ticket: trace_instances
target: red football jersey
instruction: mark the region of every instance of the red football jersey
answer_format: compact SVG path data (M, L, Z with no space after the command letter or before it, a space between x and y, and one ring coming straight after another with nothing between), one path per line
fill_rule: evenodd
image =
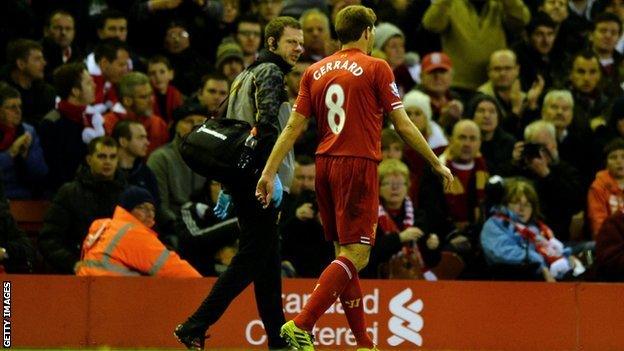
M403 107L391 68L385 61L367 55L359 49L346 49L338 52L312 65L305 71L300 84L299 94L293 110L307 117L314 116L317 120L319 136L319 143L316 154L336 156L349 156L369 158L377 161L381 161L381 132L384 113Z

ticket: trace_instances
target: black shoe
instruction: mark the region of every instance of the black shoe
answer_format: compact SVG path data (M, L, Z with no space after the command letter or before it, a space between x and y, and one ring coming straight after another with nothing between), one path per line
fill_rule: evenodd
M194 334L189 331L185 330L183 324L179 324L175 329L173 334L178 341L186 346L187 349L199 351L204 350L205 340L208 336L201 334Z

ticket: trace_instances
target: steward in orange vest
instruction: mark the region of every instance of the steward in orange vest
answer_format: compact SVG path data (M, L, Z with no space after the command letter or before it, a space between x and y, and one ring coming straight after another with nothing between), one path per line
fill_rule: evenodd
M157 233L150 229L154 224L155 211L154 206L154 200L148 190L135 186L130 186L121 196L112 218L99 219L93 222L83 243L82 248L81 260L76 265L76 274L80 276L139 276L143 275L173 277L202 277L187 261L181 259L177 253L169 250L158 240Z

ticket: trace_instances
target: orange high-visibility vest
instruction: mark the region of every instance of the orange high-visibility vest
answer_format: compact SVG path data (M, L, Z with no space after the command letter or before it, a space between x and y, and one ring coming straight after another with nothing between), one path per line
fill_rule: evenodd
M159 241L155 232L140 222L131 214L121 207L117 206L112 218L100 219L93 222L83 243L81 259L77 266L76 274L80 276L138 276L142 275L176 277L202 277L187 261L181 259L177 253L169 250Z

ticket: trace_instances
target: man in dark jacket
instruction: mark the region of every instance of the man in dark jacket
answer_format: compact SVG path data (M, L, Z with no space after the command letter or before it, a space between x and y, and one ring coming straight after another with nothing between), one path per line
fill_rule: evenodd
M4 194L4 189L0 181L0 265L7 273L26 273L30 272L35 256L35 252L30 241L23 232L19 230L9 210L9 204Z
M40 234L39 247L45 259L52 267L55 272L63 274L74 274L74 266L80 257L80 248L84 238L87 234L90 225L96 218L111 218L119 196L125 188L125 182L121 173L117 171L117 143L111 137L98 137L89 143L86 159L88 166L79 168L75 180L65 184L61 187L52 202L51 206L45 216L43 228Z
M287 345L279 336L279 329L285 322L281 301L280 262L277 229L278 210L272 204L265 210L254 196L254 185L257 179L229 188L241 229L239 251L226 271L221 275L208 296L199 308L185 323L178 326L175 331L176 337L189 348L203 348L206 330L220 318L234 298L253 282L258 310L268 336L269 349L286 349ZM267 50L261 52L256 62L238 76L232 84L232 91L229 101L227 118L240 119L258 127L257 167L263 166L277 137L286 124L290 110L284 79L285 74L295 65L303 50L303 33L299 22L289 17L277 17L266 26L265 33ZM285 189L292 183L293 155L280 168L279 177Z
M4 80L19 91L23 102L23 110L24 122L32 125L37 128L40 121L47 112L54 108L55 98L54 88L44 81L44 69L46 65L42 50L42 46L38 43L34 41L26 39L17 39L7 45L7 57L8 65L7 69L0 74L0 80Z

